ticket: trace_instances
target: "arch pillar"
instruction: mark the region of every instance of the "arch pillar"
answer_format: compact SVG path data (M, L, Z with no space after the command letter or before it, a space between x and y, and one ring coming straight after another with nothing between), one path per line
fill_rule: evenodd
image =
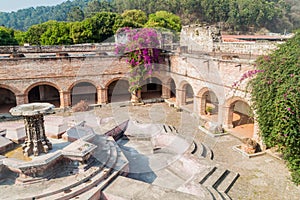
M97 88L97 104L104 104L108 103L108 94L107 96L108 89L106 88Z
M185 105L186 103L186 90L182 89L176 89L176 102L177 106L180 106L178 107Z
M224 124L225 119L224 121L225 116L224 118L224 113L226 113L225 108L223 103L222 105L219 101L218 108L218 122L220 125L221 123L223 127L225 123Z
M23 104L28 103L28 96L25 94L17 94L19 95L15 95L16 99L16 105L20 105Z
M229 128L227 129L233 128L233 120L234 106L225 106L224 109L225 114L224 117L225 115L224 120L224 128Z
M199 98L199 102L200 100L199 105L200 109L199 107L200 110L199 111L200 115L206 115L206 103L207 99L206 101L206 96L201 96L203 97L198 96Z
M71 104L71 97L70 92L63 91L59 91L60 99L60 108L65 108L70 106Z
M194 103L193 109L194 113L200 113L200 108L199 104L201 104L201 97L197 95L194 95L193 101Z
M170 87L166 86L167 85L162 85L162 96L160 96L164 99L168 99L171 98L171 91Z

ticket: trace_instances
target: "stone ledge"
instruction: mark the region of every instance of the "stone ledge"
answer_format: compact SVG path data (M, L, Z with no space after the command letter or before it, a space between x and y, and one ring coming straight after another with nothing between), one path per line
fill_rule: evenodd
M226 135L228 135L228 133L221 133L215 134L209 131L203 127L201 126L199 126L197 127L207 135L211 137L218 137Z
M263 155L267 152L264 151L256 153L250 154L247 153L242 150L241 149L241 145L236 145L232 147L233 150L238 152L240 153L245 157L251 158L254 157Z

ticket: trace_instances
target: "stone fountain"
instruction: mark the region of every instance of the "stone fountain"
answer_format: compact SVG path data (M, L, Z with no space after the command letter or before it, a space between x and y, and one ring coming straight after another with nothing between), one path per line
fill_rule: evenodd
M37 156L41 153L48 153L48 151L52 149L52 144L47 138L45 134L44 119L44 114L53 113L54 104L46 103L32 103L20 105L10 109L10 113L14 116L23 116L25 125L26 137L25 142L22 146L24 155L28 156L32 155Z

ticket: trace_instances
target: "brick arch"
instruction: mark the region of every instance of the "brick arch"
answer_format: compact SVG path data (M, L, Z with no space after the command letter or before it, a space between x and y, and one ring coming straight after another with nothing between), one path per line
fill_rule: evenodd
M230 98L226 100L225 105L225 107L228 107L233 106L231 105L238 101L241 101L245 103L249 106L250 106L249 102L245 99L241 97L237 96L232 96L234 97L230 97Z
M115 81L122 80L129 81L128 78L124 77L120 77L122 76L118 77L115 77L106 81L107 82L103 82L105 83L103 84L105 89L108 89L109 85Z
M98 93L101 88L101 86L98 86L93 80L87 79L79 79L74 82L68 87L68 91L67 92L69 96L70 100L69 104L72 106L76 105L78 103L82 100L86 101L86 103L91 104L97 104L98 100ZM87 83L94 87L95 88L95 92L94 92L88 88L90 86L84 85L78 86L77 88L73 88L77 85L82 83ZM82 87L87 87L85 88L80 88Z
M53 104L57 107L60 107L61 104L60 99L60 92L62 91L60 87L56 84L51 82L45 81L40 81L42 82L38 82L34 83L28 87L27 88L24 93L25 97L25 102L36 102L43 101L48 102ZM50 86L54 88L57 92L53 93L45 92L45 91L41 93L36 91L32 91L31 95L30 92L33 89L38 86L42 86L43 85ZM51 95L53 96L50 96ZM57 98L59 99L56 99Z
M166 85L170 85L172 80L174 81L176 87L176 85L177 85L174 78L170 77L167 77L166 81L164 82Z
M130 101L131 95L129 91L129 83L128 78L122 77L115 77L106 82L104 92L106 93L105 98L106 98L106 102L110 103L114 102L129 101ZM119 80L120 81L122 81L127 82L124 84L120 84Z
M0 88L6 89L10 91L16 95L20 94L21 92L16 88L12 86L8 85L0 84Z
M165 82L165 76L161 75L162 74L156 71L151 75L151 76L158 79L163 83Z
M146 77L148 78L144 79L142 83L143 83L149 79L152 78L158 79L161 83L161 85L163 85L163 81L162 77L161 77L156 74L155 75L151 75L151 77ZM146 84L147 84L147 83L146 82Z
M179 85L178 89L183 90L187 89L185 87L188 85L190 85L194 93L195 89L194 90L193 85L188 82L189 81L184 80L180 82Z
M163 84L163 98L167 98L176 97L176 83L174 79L175 78L170 77L166 77L165 82L161 83ZM173 86L172 84L172 80L174 84Z
M192 90L194 96L195 94L195 88L194 90L193 85L188 82L189 81L184 80L180 82L179 87L178 86L176 93L177 91L176 96L176 103L179 107L180 106L188 104L194 103L193 97L187 98L188 95L187 94L188 90L187 92L187 87L189 84Z
M25 95L28 95L28 92L35 87L41 85L48 85L53 87L57 89L59 93L61 90L61 88L57 85L54 83L46 81L40 81L42 82L37 82L33 84L28 87L27 88L24 92Z
M17 99L16 95L20 93L19 92L16 88L6 85L0 84L0 113L9 112L9 110L13 107L17 105Z
M205 88L201 88L198 92L197 95L200 100L199 105L200 103L200 115L204 115L208 113L206 113L207 105L207 96L205 94L209 92L213 93L216 96L218 104L216 105L212 103L214 102L209 102L213 104L212 106L213 108L213 113L216 114L218 113L219 102L219 98L215 92L210 88L206 87L203 87Z
M71 92L72 88L77 84L85 82L92 84L94 87L95 85L96 90L97 89L102 87L98 86L97 85L94 81L87 79L79 79L81 80L77 80L70 85L67 90L69 92Z
M238 103L239 101L246 104L250 109L250 105L248 101L244 98L238 96L234 96L226 100L225 105L225 125L230 128L234 128L235 127L243 124L247 124L248 122L246 123L243 122L243 119L247 118L246 119L249 121L249 119L251 119L252 122L250 123L254 123L253 119L249 118L246 113L240 112L238 112L233 109L235 109L234 107L237 101ZM235 123L234 118L234 113L239 114L236 116L240 115L240 119L237 120L239 121L238 125Z

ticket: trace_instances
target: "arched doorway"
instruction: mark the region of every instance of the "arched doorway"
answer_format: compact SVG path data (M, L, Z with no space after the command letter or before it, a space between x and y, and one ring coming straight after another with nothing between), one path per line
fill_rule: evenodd
M126 80L119 79L112 82L107 86L108 90L107 89L108 97L108 101L109 103L114 102L130 101L131 95L129 91L129 82Z
M247 137L248 138L252 138L254 133L254 123L253 112L249 105L244 101L240 100L236 100L230 104L229 111L229 123L230 121L233 128L230 130L239 137L243 138Z
M141 96L143 100L159 98L161 98L162 94L162 83L158 78L154 77L148 77L143 83L142 89L141 92Z
M199 94L201 95L200 111L201 115L206 115L213 119L215 119L217 122L218 117L219 103L218 99L215 93L212 91L208 89L204 89L205 93L204 91L203 94Z
M15 107L16 105L16 97L14 93L8 89L4 88L0 88L0 113L5 113L9 112L10 108Z
M189 105L194 103L194 92L192 86L188 83L186 83L183 87L183 89L185 97L185 105Z
M56 106L54 107L60 107L60 100L59 91L54 87L50 85L44 84L40 85L38 85L29 90L28 95L28 99L29 103L38 102L47 102L52 104Z
M82 100L86 102L88 104L96 104L97 102L97 91L96 87L92 84L88 82L81 82L74 85L71 90L71 105L73 106L80 102Z

